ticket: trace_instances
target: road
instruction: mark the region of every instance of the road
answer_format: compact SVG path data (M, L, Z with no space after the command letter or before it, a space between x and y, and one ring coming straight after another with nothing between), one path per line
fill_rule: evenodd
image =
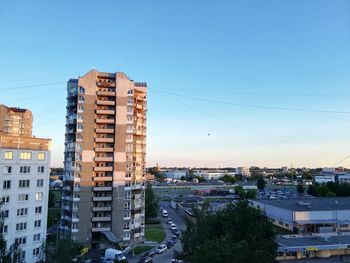
M172 233L170 229L170 225L166 222L170 217L176 225L179 230L181 231L185 229L185 224L184 220L180 217L176 210L175 210L170 206L170 202L160 202L160 206L168 211L168 218L165 218L163 218L160 214L159 219L164 229L166 234L166 238L165 239L161 244L165 244L168 240L170 240L173 234ZM178 239L175 245L162 254L158 255L154 255L153 259L153 263L170 263L173 258L174 252L175 250L179 252L182 251L182 245L180 240ZM128 259L128 262L132 263L136 263L139 261L140 257L139 255L138 257L130 259ZM152 249L155 250L156 248Z
M168 211L168 218L167 218L160 217L162 218L160 219L166 233L166 238L164 242L161 242L165 244L167 240L171 239L172 235L173 235L167 222L168 219L169 218L171 218L176 225L179 230L182 231L185 229L185 224L184 220L180 217L176 210L170 207L170 202L161 202L160 205L162 207ZM182 245L180 240L178 238L178 240L174 246L162 254L153 256L153 262L156 263L164 263L171 262L171 259L173 259L174 252L175 250L179 252L182 251Z

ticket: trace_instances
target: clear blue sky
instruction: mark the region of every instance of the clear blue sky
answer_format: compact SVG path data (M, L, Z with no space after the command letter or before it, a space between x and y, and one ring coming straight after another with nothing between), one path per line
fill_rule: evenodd
M52 165L61 167L63 158L65 111L65 82L71 77L82 75L94 67L101 71L123 71L137 81L146 81L149 87L148 138L148 165L185 166L282 166L287 165L316 167L333 165L350 153L350 103L350 2L337 0L231 1L180 0L176 1L34 1L0 1L0 104L31 108L35 117L35 135L53 138L53 152ZM50 83L50 85L20 88L24 86ZM340 165L350 166L350 159L345 159Z

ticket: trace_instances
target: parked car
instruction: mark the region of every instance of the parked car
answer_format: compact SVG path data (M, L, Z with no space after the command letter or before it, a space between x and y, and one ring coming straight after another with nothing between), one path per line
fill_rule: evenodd
M167 250L167 246L165 244L161 244L155 251L156 254L160 254L166 251Z
M139 261L139 263L150 263L154 260L151 259L153 258L148 256L143 256Z
M177 240L177 236L175 235L173 235L171 239L171 240L176 242Z
M173 222L171 218L169 218L167 222L168 222L169 225L173 224Z
M176 225L173 223L171 225L171 230L173 230L177 229Z
M172 258L171 263L183 263L183 260L177 259L173 259Z
M176 242L177 241L169 240L166 242L166 245L168 249L172 247Z
M144 256L153 257L155 254L155 252L153 251L149 251L145 253Z
M180 231L178 229L174 229L173 231L172 229L173 234L177 236L178 238L180 235Z
M167 209L166 211L165 208L162 212L162 216L164 217L168 217Z

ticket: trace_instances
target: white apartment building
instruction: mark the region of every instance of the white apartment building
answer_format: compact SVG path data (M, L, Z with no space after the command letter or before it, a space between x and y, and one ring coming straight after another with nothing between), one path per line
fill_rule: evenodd
M1 213L4 224L2 229L8 248L15 243L19 245L22 261L28 263L36 262L44 256L41 247L46 237L48 205L49 174L50 154L49 148L50 140L29 137L13 136L4 135L0 134L0 199L2 202Z

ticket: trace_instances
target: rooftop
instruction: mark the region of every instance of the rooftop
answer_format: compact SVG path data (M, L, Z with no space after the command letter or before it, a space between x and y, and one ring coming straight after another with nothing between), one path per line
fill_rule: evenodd
M254 200L254 203L259 204L269 205L292 211L317 211L350 210L350 197L320 197L316 198L308 198L288 199L280 200L272 199L268 199Z
M307 236L303 237L299 236L298 237L284 236L277 236L276 241L279 246L279 251L287 250L288 251L302 251L305 249L318 251L316 250L336 249L340 249L343 247L347 247L350 243L350 235L332 235L328 236L325 235L321 236Z

